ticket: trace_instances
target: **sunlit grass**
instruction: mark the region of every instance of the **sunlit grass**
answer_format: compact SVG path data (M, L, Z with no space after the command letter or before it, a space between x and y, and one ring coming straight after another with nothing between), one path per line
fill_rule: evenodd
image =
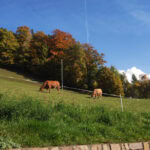
M10 96L13 95L18 99L19 99L19 97L23 95L27 95L32 97L39 98L44 102L48 101L49 100L53 100L55 104L56 103L59 103L60 100L64 102L65 103L73 104L77 105L77 104L89 107L96 106L103 106L108 108L111 110L121 110L120 99L121 98L113 97L106 97L104 96L100 99L95 99L91 98L90 94L83 94L76 92L65 90L58 92L56 89L52 89L50 94L47 90L45 90L42 92L39 91L39 87L42 85L39 83L34 83L20 80L14 79L9 79L5 77L1 77L0 80L0 91L1 91L9 93ZM150 99L135 99L123 98L123 103L124 109L125 111L138 112L150 112L150 108L149 110L150 104Z
M67 90L62 90L61 89L59 93L56 89L52 89L50 94L46 89L42 92L39 91L40 83L30 82L24 80L18 79L16 74L15 78L7 78L12 75L11 72L7 72L3 73L0 69L0 109L1 113L0 136L3 137L8 137L14 140L14 142L20 144L24 147L29 146L40 146L61 145L84 144L88 144L108 142L127 142L144 141L150 139L150 108L150 99L133 99L123 98L124 113L121 112L120 98L112 97L104 97L104 96L100 99L95 99L91 98L90 94L83 94Z

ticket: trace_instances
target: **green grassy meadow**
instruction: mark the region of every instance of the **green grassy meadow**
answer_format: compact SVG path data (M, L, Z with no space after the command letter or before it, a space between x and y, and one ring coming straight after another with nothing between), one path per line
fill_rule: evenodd
M52 89L50 95L46 90L43 92L39 92L40 83L30 81L25 77L16 73L4 69L0 69L0 114L1 112L0 121L0 146L2 137L4 141L7 139L13 140L14 143L18 144L22 147L28 147L60 145L85 144L90 144L112 142L130 142L150 140L150 99L131 99L123 98L124 112L121 113L120 98L110 97L103 97L100 99L94 99L90 97L90 94L83 94L67 90L62 90L58 93L56 89Z

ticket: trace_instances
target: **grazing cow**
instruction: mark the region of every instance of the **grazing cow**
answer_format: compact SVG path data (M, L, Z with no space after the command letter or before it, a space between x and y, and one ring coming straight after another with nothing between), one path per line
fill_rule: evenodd
M59 81L50 81L48 80L44 82L40 88L40 91L44 91L42 90L45 89L49 90L49 94L50 93L50 89L53 88L57 88L57 91L61 90L60 89L60 85Z
M100 97L102 97L102 89L94 89L94 90L91 96L94 98L95 96L95 98Z

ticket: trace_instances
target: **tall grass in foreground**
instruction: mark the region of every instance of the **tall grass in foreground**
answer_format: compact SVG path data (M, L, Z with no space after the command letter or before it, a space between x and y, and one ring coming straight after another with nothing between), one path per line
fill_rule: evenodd
M111 111L103 107L94 106L90 107L83 106L71 104L65 104L59 100L60 102L55 104L51 101L44 103L43 101L26 96L19 100L15 100L15 97L8 97L7 94L0 93L0 137L4 137L6 138L13 139L13 142L22 146L20 147L39 146L63 145L82 144L90 144L106 142L123 142L144 141L150 139L150 113L142 113L134 114L130 112Z

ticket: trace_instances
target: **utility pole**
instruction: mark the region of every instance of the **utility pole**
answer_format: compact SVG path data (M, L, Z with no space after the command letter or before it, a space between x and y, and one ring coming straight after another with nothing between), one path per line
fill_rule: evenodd
M120 93L121 106L122 111L123 113L123 106L122 97Z
M61 85L63 91L63 60L61 58L61 83L62 87Z

